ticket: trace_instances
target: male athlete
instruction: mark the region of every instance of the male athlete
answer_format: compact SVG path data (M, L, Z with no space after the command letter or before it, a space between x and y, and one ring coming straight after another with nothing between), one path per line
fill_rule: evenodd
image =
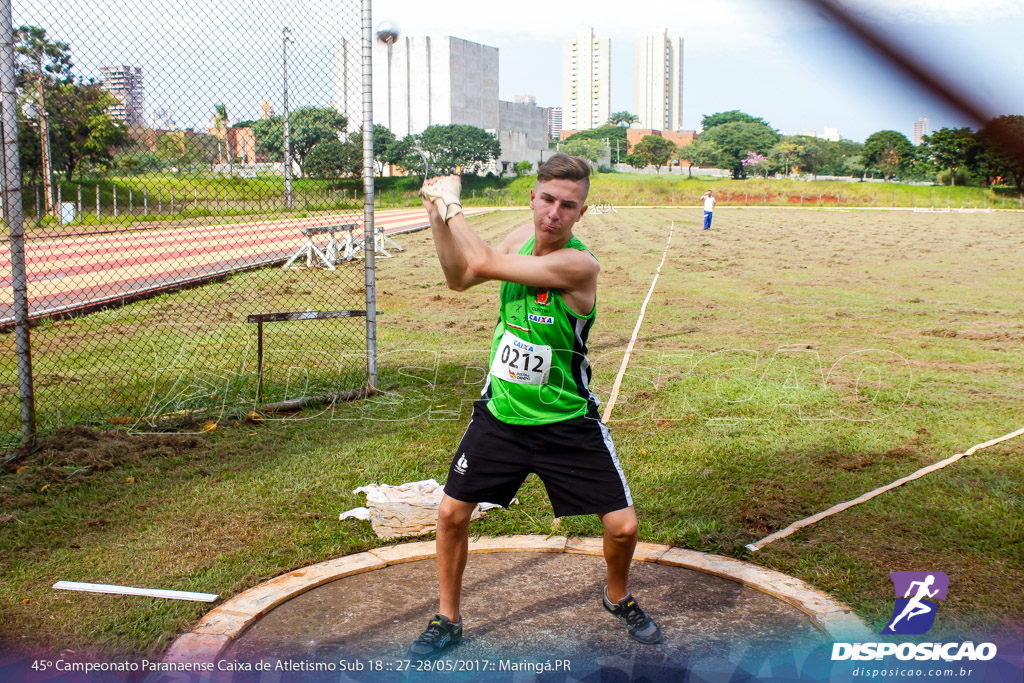
M608 576L602 599L605 609L625 622L630 636L643 643L656 643L662 636L656 623L642 610L627 588L630 565L639 533L631 496L608 430L597 415L598 400L588 387L591 371L586 356L588 334L595 319L598 262L571 230L585 213L591 168L588 161L558 152L538 168L536 185L529 196L534 221L513 230L495 250L476 236L462 213L459 177L428 179L421 190L441 266L450 289L460 291L489 280L500 280L500 318L493 336L488 378L469 425L453 458L440 507L436 538L440 604L438 613L408 651L411 658L434 657L461 639L463 627L460 606L462 580L468 553L468 526L472 512L480 501L508 506L528 474L534 471L545 485L556 517L597 513L605 529L603 547Z

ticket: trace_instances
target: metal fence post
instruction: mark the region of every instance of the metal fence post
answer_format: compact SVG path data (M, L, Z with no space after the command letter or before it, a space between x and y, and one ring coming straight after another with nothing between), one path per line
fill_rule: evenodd
M12 8L9 0L0 8L0 38L2 45L0 56L0 105L2 109L4 162L3 169L3 217L8 226L11 244L12 278L22 435L25 444L34 444L36 430L29 318L29 307L24 245L24 224L20 159L18 144L16 77L14 52Z
M375 390L377 385L377 354L375 292L375 251L376 245L374 219L374 158L373 135L372 68L373 29L372 24L372 0L362 0L362 67L363 151L364 227L363 234L364 254L366 317L367 385L370 390Z

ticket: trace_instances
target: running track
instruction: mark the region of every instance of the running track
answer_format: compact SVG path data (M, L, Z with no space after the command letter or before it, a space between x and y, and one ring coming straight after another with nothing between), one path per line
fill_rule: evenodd
M355 233L361 235L362 221L348 214L273 221L174 228L150 228L102 233L28 238L25 242L30 317L36 318L63 312L70 312L143 296L150 293L223 275L236 270L277 263L290 258L306 241L300 229L356 222L360 226ZM390 235L426 227L422 208L375 212L375 225ZM10 246L0 256L3 296L0 300L0 326L9 325L14 319ZM320 248L325 249L327 235L313 237ZM485 213L489 209L470 209L465 212L470 216Z

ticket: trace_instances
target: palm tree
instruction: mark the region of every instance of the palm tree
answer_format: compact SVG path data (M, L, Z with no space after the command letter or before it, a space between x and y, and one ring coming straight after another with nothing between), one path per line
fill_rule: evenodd
M230 145L227 134L228 124L228 115L225 103L215 105L215 112L213 121L218 137L223 139L229 166L229 175L233 175L233 162Z
M611 114L608 123L612 125L623 125L628 126L639 121L639 117L627 111L622 111Z

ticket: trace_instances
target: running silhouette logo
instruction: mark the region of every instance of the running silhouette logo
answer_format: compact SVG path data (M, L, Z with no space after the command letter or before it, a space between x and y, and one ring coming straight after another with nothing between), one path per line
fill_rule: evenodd
M934 623L938 605L936 600L945 600L949 583L949 577L941 572L892 572L890 576L897 596L891 619L880 634L920 635L925 633L931 629Z

